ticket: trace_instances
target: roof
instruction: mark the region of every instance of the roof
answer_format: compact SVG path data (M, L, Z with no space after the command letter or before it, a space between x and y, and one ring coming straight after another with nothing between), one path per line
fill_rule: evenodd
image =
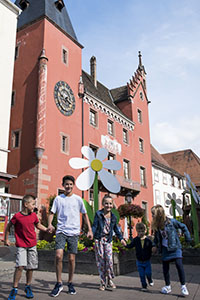
M200 186L200 158L190 149L185 149L187 150L182 150L174 152L162 154L162 156L177 172L184 173L184 172L190 175L192 181L194 182L197 187Z
M113 89L110 90L110 91L115 102L116 101L120 101L127 100L128 98L128 91L127 86L123 86Z
M28 0L29 4L21 13L18 18L18 26L17 24L18 29L41 18L45 16L49 19L68 34L69 35L76 41L78 42L77 38L72 25L67 11L65 7L65 5L62 10L57 9L55 3L56 2L58 2L54 0ZM21 8L20 3L21 0L16 0L15 3L19 8Z
M183 177L184 175L178 172L174 169L172 167L162 156L151 144L151 156L152 164L154 164L163 169L167 169L165 170L173 174L178 177Z
M127 116L125 116L115 103L110 90L98 81L97 82L97 87L94 86L91 75L90 75L86 72L83 69L82 71L82 76L84 85L86 92L92 93L91 94L95 97L96 97L101 100L107 104L122 115L127 118Z

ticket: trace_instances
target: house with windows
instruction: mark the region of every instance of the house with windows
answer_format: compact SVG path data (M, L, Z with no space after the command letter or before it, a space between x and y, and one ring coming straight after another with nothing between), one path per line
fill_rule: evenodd
M64 2L52 0L16 0L16 4L22 11L18 21L13 88L14 99L11 108L9 146L11 150L8 161L8 169L10 173L18 175L16 180L11 180L10 191L21 194L31 193L37 197L39 207L46 206L48 197L62 192L62 177L67 174L77 177L81 171L72 169L69 165L69 159L73 157L81 157L81 147L86 144L95 152L102 147L108 149L110 160L117 159L121 164L121 170L112 173L118 180L121 186L120 192L114 196L116 207L125 202L125 194L131 193L134 203L141 205L145 210L147 218L151 218L150 209L153 204L151 154L148 109L149 101L147 96L146 75L140 51L138 67L130 79L125 79L124 86L109 89L97 79L97 60L94 55L90 60L90 75L82 69L82 45L78 40L71 22ZM93 204L93 189L81 193L75 186L75 192ZM103 195L108 192L99 181L99 208Z
M177 172L189 174L192 181L200 193L200 158L190 149L185 149L187 150L182 150L168 153L162 154L162 156Z
M19 196L9 194L9 184L10 180L16 177L16 174L11 172L7 171L7 167L8 155L10 148L8 147L9 139L10 112L12 92L12 87L14 64L15 43L16 37L17 18L20 13L20 9L16 6L9 0L0 0L0 28L1 36L0 59L0 76L1 80L0 91L0 108L1 106L0 113L0 240L3 235L4 230L7 219L7 215L11 210L10 204L10 199L15 199Z
M168 217L172 217L169 210L171 206L165 200L169 199L168 194L172 197L173 192L176 196L175 199L181 199L178 204L181 209L183 206L183 201L189 196L185 195L186 181L184 175L178 172L174 169L171 166L155 148L151 144L152 167L153 185L154 201L154 205L159 204L163 206ZM179 215L178 211L176 215ZM189 197L188 200L189 203Z

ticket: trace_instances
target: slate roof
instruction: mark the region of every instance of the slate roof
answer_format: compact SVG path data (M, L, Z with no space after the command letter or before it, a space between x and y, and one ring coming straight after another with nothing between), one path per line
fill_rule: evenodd
M94 86L91 76L86 72L83 69L82 72L82 76L84 85L86 92L88 92L99 99L107 104L122 115L127 118L117 106L115 105L113 97L111 91L101 83L98 80L97 83L97 87Z
M195 184L198 187L200 187L200 158L190 149L185 149L187 150L182 150L174 152L162 154L162 157L178 172L183 173L185 172L190 175L191 179Z
M171 165L167 162L157 150L151 145L151 156L152 164L154 164L163 169L167 169L165 170L171 173L179 178L185 176L181 173L177 172L177 170L173 169Z
M126 100L128 99L128 91L127 86L123 86L113 89L110 90L110 91L115 102Z
M28 0L29 4L29 6L19 15L17 28L19 29L24 26L37 20L44 16L48 17L54 23L63 30L69 35L76 41L78 42L77 38L75 33L71 22L65 6L60 12L56 7L55 4L56 0ZM20 8L19 4L21 0L15 0L15 4Z

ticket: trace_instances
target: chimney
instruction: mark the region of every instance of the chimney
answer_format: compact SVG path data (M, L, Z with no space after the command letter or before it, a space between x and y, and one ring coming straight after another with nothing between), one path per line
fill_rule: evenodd
M91 75L94 86L97 87L96 71L96 57L94 56L92 56L90 60L90 74L91 72L90 76Z

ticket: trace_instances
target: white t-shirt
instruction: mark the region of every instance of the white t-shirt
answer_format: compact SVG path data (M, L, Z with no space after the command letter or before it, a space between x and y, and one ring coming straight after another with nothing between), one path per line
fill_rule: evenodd
M86 210L83 202L81 197L75 194L70 195L69 197L62 194L58 196L54 199L54 201L51 210L52 213L57 213L57 220L58 220L56 233L60 233L61 232L69 236L78 235L80 234L80 213L86 214Z

